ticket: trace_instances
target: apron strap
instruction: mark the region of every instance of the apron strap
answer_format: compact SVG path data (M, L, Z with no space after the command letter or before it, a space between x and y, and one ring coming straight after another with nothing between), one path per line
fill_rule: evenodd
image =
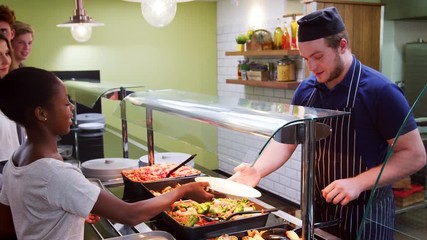
M361 69L362 69L360 61L356 59L353 56L354 61L356 61L353 68L352 76L350 85L349 92L347 96L346 108L349 109L349 108L353 108L355 103L356 95L358 88L360 80L361 73Z

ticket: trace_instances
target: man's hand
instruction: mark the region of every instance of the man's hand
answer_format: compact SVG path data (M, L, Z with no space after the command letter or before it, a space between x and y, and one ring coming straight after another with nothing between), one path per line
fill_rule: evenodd
M242 163L234 169L235 173L228 179L230 180L254 187L258 184L261 178L255 168L246 163Z
M336 180L330 184L322 190L322 196L325 198L326 202L336 204L347 205L349 202L358 198L363 189L360 184L358 184L354 177L345 179Z

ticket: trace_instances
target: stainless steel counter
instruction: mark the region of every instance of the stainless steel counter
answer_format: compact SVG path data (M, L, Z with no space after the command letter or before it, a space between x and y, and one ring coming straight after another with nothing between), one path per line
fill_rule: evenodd
M127 236L138 233L143 233L153 231L164 231L162 219L158 216L149 221L139 224L135 227L131 227L116 223L104 218L99 222L95 224L86 224L85 227L84 240L91 240L108 239L123 236ZM297 206L288 204L272 194L265 193L259 199L249 199L252 201L266 208L276 207L283 210L271 213L267 221L266 226L274 226L286 224L292 227L300 226L302 223L301 219L297 218L298 212ZM124 188L123 182L118 179L104 182L103 183L104 188L111 192L119 198L123 200ZM338 239L319 229L316 229L315 232L318 237L317 239ZM219 177L223 175L216 172L205 169L199 166L195 167L199 169L211 176L215 176ZM176 239L181 240L178 236L174 236Z

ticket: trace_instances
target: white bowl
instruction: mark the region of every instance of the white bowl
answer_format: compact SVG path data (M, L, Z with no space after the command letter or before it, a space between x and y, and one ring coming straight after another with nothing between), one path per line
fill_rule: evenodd
M100 158L98 159L94 159L86 161L81 164L81 168L84 175L88 178L95 178L104 181L116 179L122 179L121 172L122 170L126 170L131 169L138 168L138 161L134 159L122 158Z
M191 155L186 153L170 152L164 152L162 153L155 153L154 156L154 162L155 164L168 163L176 163L178 164L184 161L190 157ZM145 155L141 157L140 156L139 161L143 163L142 165L148 165L149 159L148 155ZM194 158L193 160L186 164L188 166L194 167Z

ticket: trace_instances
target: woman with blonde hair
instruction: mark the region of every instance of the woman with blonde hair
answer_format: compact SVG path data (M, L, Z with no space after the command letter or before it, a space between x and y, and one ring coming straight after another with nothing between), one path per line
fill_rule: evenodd
M15 35L14 37L11 41L12 47L14 51L13 55L15 60L14 68L24 67L23 61L25 61L29 56L31 52L34 35L34 31L32 27L28 24L20 21L14 21L16 22L12 25L13 31L14 29Z
M3 184L2 178L3 166L12 155L15 150L19 147L19 143L16 123L12 121L8 118L0 111L0 191ZM13 62L12 54L12 50L8 38L4 35L0 33L0 81L8 74L11 69L11 66ZM2 223L0 225L0 239L15 239L15 233L11 215L10 208L0 203L0 217Z
M13 151L17 149L19 145L19 141L17 133L17 128L15 122L9 120L0 110L0 162L4 160L8 160L12 155ZM0 34L0 79L3 79L10 70L13 63L12 50L10 44L8 40L4 35ZM0 178L0 190L1 188L1 176ZM0 174L1 172L1 166L0 168Z

